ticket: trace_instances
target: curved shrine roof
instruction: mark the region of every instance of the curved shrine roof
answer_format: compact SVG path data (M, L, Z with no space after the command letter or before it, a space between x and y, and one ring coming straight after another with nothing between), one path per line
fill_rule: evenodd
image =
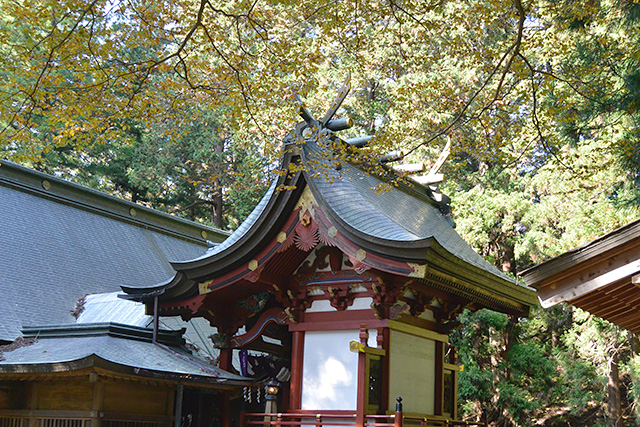
M140 299L155 294L167 292L167 299L184 298L198 293L198 283L216 278L241 265L246 264L271 241L275 239L284 221L293 211L307 186L322 211L343 236L356 246L370 253L412 265L421 265L424 269L446 275L456 282L460 280L493 292L504 303L513 300L527 307L537 302L532 289L508 277L479 256L456 232L449 216L446 195L440 203L429 188L400 182L390 183L389 179L369 173L360 167L340 159L335 159L329 144L324 144L320 138L314 137L287 143L282 165L296 165L295 171L287 170L274 181L266 194L246 220L225 242L209 250L202 256L188 261L171 263L177 273L171 281L149 287L122 287L125 291ZM347 144L334 136L333 143Z
M444 206L434 199L430 189L417 184L412 188L408 185L394 186L379 177L368 173L357 167L349 164L343 164L339 171L329 166L323 158L323 147L315 141L309 141L302 146L306 157L324 166L322 173L307 172L314 195L325 202L335 218L363 237L379 241L389 246L394 247L402 245L416 248L430 246L429 240L433 239L448 252L472 265L511 282L515 281L494 267L472 249L455 230L450 216L446 213L448 206Z

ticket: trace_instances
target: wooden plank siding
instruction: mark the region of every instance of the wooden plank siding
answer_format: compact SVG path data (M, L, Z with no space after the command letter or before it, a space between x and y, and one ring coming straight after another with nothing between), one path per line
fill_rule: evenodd
M175 386L168 384L154 384L101 378L97 381L91 381L88 375L79 377L63 378L50 378L44 381L5 381L0 384L0 427L171 427L173 420Z

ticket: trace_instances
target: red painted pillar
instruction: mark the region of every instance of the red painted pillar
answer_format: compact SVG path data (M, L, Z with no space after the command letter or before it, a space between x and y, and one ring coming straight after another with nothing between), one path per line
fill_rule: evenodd
M292 410L301 409L302 387L304 355L304 331L294 331L292 338L291 373L289 409Z
M382 391L380 412L384 414L389 409L389 393L390 375L389 371L390 353L390 329L387 327L383 328L379 328L377 331L378 334L377 339L378 348L385 350L385 355L382 359Z
M219 359L218 365L220 369L222 369L228 372L232 372L232 349L228 347L224 348L220 348Z

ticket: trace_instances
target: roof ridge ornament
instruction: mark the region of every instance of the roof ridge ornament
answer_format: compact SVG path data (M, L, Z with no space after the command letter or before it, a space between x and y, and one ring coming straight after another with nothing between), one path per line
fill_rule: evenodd
M351 88L350 82L351 78L350 72L348 72L347 77L340 90L338 94L334 100L331 106L321 121L323 126L329 125L328 124L344 101Z
M330 131L335 132L348 129L353 126L353 120L350 118L332 119L344 101L351 88L350 82L351 76L349 71L347 77L333 101L330 107L321 120L317 120L307 108L299 95L295 94L294 97L300 105L299 113L304 121L297 124L295 130L296 136L304 138L311 138L313 135L326 134ZM362 147L362 141L359 141Z
M444 180L444 174L438 173L450 154L451 150L451 140L450 136L447 136L447 142L441 153L435 163L431 168L427 175L412 175L411 178L416 182L422 185L429 186L436 185L440 183Z

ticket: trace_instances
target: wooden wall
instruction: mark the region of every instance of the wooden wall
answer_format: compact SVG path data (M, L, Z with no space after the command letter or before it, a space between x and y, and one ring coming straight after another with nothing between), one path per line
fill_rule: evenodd
M425 414L434 414L435 396L435 355L436 345L435 341L395 330L391 330L390 338L389 365L389 408L395 408L395 400L397 396L403 396L404 411L408 413Z
M0 381L0 410L13 409L25 409L17 407L21 404L24 405L28 398L28 389L25 383L18 382Z
M31 383L32 388L36 388L35 405L24 409L45 410L67 410L88 411L92 410L93 402L93 394L94 384L90 383L88 377L78 377L53 381L43 381L36 383Z
M89 375L75 377L61 378L42 381L5 381L0 384L0 410L78 411L98 411L120 414L145 415L161 416L173 414L175 386L170 384L154 383L146 383L98 377L96 382L89 381Z
M120 381L118 382L106 382L104 390L104 396L103 411L108 412L127 413L145 415L171 415L173 412L173 403L175 387L170 387L163 385L151 385L131 382L129 381Z

